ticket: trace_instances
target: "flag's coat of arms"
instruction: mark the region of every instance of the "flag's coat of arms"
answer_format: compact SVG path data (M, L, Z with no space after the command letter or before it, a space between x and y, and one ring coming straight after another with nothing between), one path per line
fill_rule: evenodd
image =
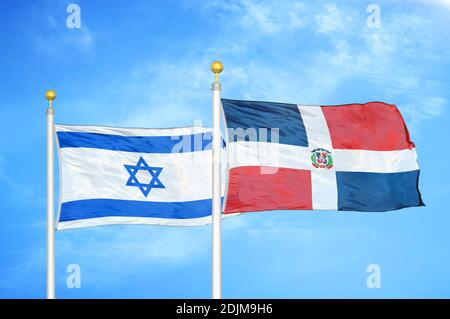
M327 150L322 148L317 148L312 151L311 159L312 163L312 165L316 168L324 168L329 169L333 167L333 159L330 151Z
M300 105L279 103L221 99L228 130L228 141L227 148L229 163L228 191L225 203L225 213L233 213L272 210L330 210L385 211L423 205L418 187L419 171L415 146L410 139L408 131L397 106L379 102L333 106ZM250 132L272 132L278 132L277 136L262 134L254 135L257 139L249 140ZM244 139L242 132L248 133ZM234 134L237 130L242 133Z

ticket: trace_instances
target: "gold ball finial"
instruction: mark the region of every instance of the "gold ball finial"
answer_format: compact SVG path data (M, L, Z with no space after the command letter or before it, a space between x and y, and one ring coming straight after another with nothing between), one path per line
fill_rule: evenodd
M218 61L213 61L211 65L211 70L214 74L215 72L216 80L217 82L219 74L223 71L223 66L222 62Z
M56 91L52 90L47 90L45 94L46 99L49 101L53 101L56 97Z
M221 73L223 70L223 66L222 62L218 61L214 61L213 63L212 61L211 67L211 71L216 74Z
M48 100L50 104L49 107L52 108L52 103L54 99L55 101L56 95L56 91L52 90L47 90L45 94L46 99Z

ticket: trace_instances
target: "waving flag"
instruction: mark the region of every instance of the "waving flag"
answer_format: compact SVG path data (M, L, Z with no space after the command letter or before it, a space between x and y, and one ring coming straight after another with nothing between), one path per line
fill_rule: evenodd
M59 214L57 229L62 229L111 224L199 225L211 222L211 130L204 128L144 129L131 129L89 126L73 126L55 125L59 147L60 160L61 186Z
M228 129L228 139L229 174L225 213L273 210L328 210L383 211L423 205L418 186L419 172L416 151L401 115L396 106L378 102L332 106L316 106L221 99Z

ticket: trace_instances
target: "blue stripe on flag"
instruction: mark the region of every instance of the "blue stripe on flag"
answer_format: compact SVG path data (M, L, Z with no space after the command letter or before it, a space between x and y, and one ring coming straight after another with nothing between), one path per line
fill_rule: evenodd
M338 192L338 210L363 211L386 211L415 206L424 206L418 187L419 174L419 170L396 173L375 173L353 172L336 172Z
M298 108L296 104L290 104L269 102L247 101L222 99L222 104L226 120L227 127L229 128L228 133L228 142L246 140L266 142L271 142L308 147L308 139L303 120ZM273 140L271 136L274 129L279 129L279 141ZM252 139L247 136L252 133L252 129L254 133ZM265 133L259 129L268 129Z
M144 153L180 153L207 150L211 148L211 132L188 135L176 136L124 136L95 133L75 132L57 132L58 139L60 148L66 148L70 147L75 148L81 147L86 148L94 148L110 150L121 151Z
M60 222L103 217L144 217L155 218L178 219L185 219L205 217L211 215L211 211L212 203L211 199L200 200L184 202L158 202L136 201L125 200L103 199L91 199L89 200L81 200L62 203L60 217Z

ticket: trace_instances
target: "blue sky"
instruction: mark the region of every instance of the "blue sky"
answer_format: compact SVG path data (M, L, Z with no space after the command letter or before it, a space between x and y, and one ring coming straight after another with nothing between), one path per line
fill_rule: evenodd
M5 1L0 2L0 90L2 99L0 112L0 298L45 298L45 90L52 88L59 92L55 103L57 123L152 127L192 126L195 120L202 120L205 125L211 125L210 87L213 77L209 69L210 62L220 58L226 67L221 77L224 97L310 104L338 104L376 100L398 104L418 149L421 171L421 189L426 206L388 213L278 212L249 214L225 220L223 226L223 296L227 298L256 297L280 298L351 297L371 298L450 297L450 206L448 202L450 173L446 163L450 155L448 137L450 86L450 19L450 0L399 1L267 1L245 0L217 1L90 1ZM147 226L107 226L56 233L56 286L58 298L138 298L210 298L211 259L210 227L170 228ZM81 7L81 29L69 29L66 25L66 6L73 2ZM68 264L80 264L82 277L80 290L66 287ZM368 264L378 264L381 268L381 289L369 289L366 285ZM381 28L368 28L366 8L373 2L381 7Z

